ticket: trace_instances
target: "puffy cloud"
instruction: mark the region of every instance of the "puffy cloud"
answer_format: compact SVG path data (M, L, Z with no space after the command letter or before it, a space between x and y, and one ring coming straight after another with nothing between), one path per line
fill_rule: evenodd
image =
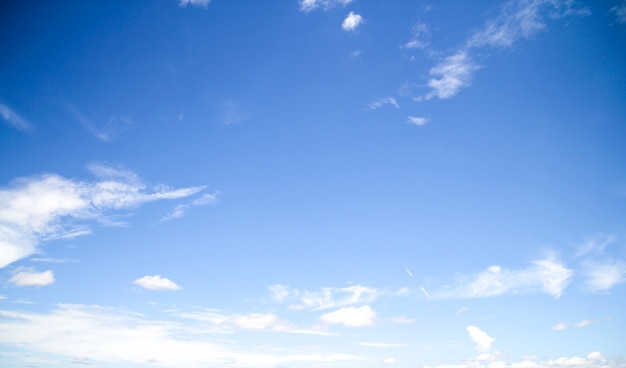
M363 19L362 16L351 11L344 20L342 24L342 29L346 31L354 31L363 23Z
M468 326L467 329L471 339L476 343L476 349L480 352L486 352L490 350L491 343L496 339L489 337L486 333L475 326Z
M133 208L145 203L165 199L176 199L190 196L202 191L206 187L193 187L176 189L161 185L148 186L133 172L109 166L95 164L88 167L98 179L90 182L67 179L55 174L49 174L17 179L8 187L0 190L0 268L34 254L40 242L51 239L68 238L89 234L88 224L95 221L107 223L106 214L125 209Z
M558 298L570 281L573 271L567 268L552 256L544 259L533 261L531 267L520 270L508 270L498 266L491 266L484 271L469 277L461 276L456 286L439 292L434 295L435 298L474 298L487 297L511 293L523 293L542 292Z
M160 276L161 275L149 276L147 275L136 280L133 283L143 288L153 290L178 290L182 288L170 279Z
M207 7L211 0L180 0L179 5L179 6L183 7L187 7L185 6L190 5L200 7Z
M4 104L0 103L0 117L8 124L19 130L24 131L28 131L32 129L32 125L12 110L11 108Z
M300 0L299 2L301 11L305 12L309 12L316 9L320 8L324 10L327 10L339 5L345 6L353 1L351 0Z
M44 286L49 285L55 282L54 274L53 271L49 270L41 272L37 272L34 268L19 267L14 271L12 276L8 281L17 286Z
M373 325L377 316L374 310L366 305L361 307L343 307L335 311L323 315L319 318L324 322L330 324L339 324L350 327L364 327Z

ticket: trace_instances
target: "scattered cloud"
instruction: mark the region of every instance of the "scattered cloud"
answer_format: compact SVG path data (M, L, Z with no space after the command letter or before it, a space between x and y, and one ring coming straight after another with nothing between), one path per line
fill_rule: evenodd
M354 31L363 23L363 19L362 16L351 11L344 20L342 24L342 29L346 31Z
M334 7L339 5L344 6L352 2L352 0L300 0L299 2L300 6L300 10L304 12L309 12L320 8L324 10L328 10Z
M38 287L53 284L55 280L53 271L49 270L41 272L36 271L33 267L19 267L14 270L12 277L9 280L9 282L17 286L36 286Z
M574 324L574 327L579 327L577 328L585 327L593 323L593 321L587 320L583 320Z
M384 359L384 364L394 364L396 363L396 359L391 357Z
M32 130L32 125L15 112L8 106L0 102L0 116L6 123L19 130L26 132Z
M615 242L618 238L613 235L604 234L600 234L592 237L582 244L578 246L575 255L576 258L585 256L603 254L607 246Z
M109 307L61 304L51 311L38 313L18 311L0 310L0 345L18 347L37 353L58 355L68 360L85 356L85 352L89 352L89 360L103 364L110 363L142 366L149 361L158 362L159 366L170 367L221 366L226 364L236 367L275 367L280 365L300 363L313 363L338 364L342 362L359 362L364 358L348 354L330 352L317 349L269 349L263 344L241 345L231 342L216 342L214 335L198 330L196 321L173 320L158 320L145 318L140 314Z
M328 324L340 324L349 327L361 327L372 326L375 322L377 316L374 310L370 306L366 305L361 307L342 307L335 311L325 314L320 317L320 320Z
M455 286L443 290L432 296L435 298L477 298L494 296L509 293L527 293L542 292L558 298L569 283L573 274L572 270L567 268L559 261L552 257L544 259L533 261L531 267L519 270L508 270L498 266L491 266L484 271L471 276L461 276Z
M552 326L551 329L555 331L558 331L566 329L568 326L568 324L566 323L559 323L557 324Z
M590 261L583 264L583 271L587 278L583 285L591 292L607 292L615 286L626 282L626 263L621 261L612 260L603 262Z
M87 234L89 223L96 222L107 223L107 214L113 214L117 211L136 207L148 202L166 199L174 199L187 197L203 191L205 186L176 189L161 185L151 186L146 184L133 172L115 167L98 164L89 165L90 170L98 179L88 182L65 178L56 174L48 174L16 179L7 187L0 189L0 268L36 253L39 244L44 241Z
M391 97L385 97L376 100L368 105L370 109L374 110L383 107L383 106L388 104L398 108L400 107L398 103L395 98Z
M611 8L610 10L615 16L618 23L622 24L626 24L626 1L622 0L619 4Z
M133 283L145 289L161 291L162 290L178 290L182 288L170 279L160 276L161 275L150 276L147 275L136 280Z
M211 0L180 0L179 5L179 6L184 7L186 7L188 5L200 7L207 7Z
M571 325L570 324L566 322L562 322L552 326L551 329L555 331L560 331L565 329L569 327ZM593 323L598 321L587 320L583 320L576 323L572 324L573 327L580 328L588 326Z
M422 126L426 124L428 121L429 120L423 117L409 116L407 119L407 123L418 126Z
M475 326L467 326L467 332L469 333L470 337L476 344L476 349L480 352L489 352L491 345L495 339L489 336L482 330Z

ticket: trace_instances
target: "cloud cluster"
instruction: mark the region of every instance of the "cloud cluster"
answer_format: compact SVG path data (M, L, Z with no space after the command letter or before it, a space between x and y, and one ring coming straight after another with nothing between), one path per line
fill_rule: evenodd
M320 318L321 321L328 324L340 324L349 327L360 327L371 326L376 322L377 314L369 305L359 307L342 307L335 311L324 314Z
M145 203L165 199L174 199L187 197L205 190L204 186L176 189L161 185L151 186L147 184L133 172L105 165L95 164L88 167L98 180L88 182L65 178L55 174L47 174L14 180L10 186L0 190L0 268L36 253L39 244L43 241L57 238L69 238L90 233L89 224L94 222L107 223L107 214L113 214L117 211L136 207Z
M370 303L377 299L383 292L375 288L359 285L352 285L345 287L334 287L324 288L318 291L302 291L278 284L274 285L269 288L272 293L272 298L276 301L280 303L288 301L294 303L289 306L290 309L305 309L321 310L340 307L357 304L365 304Z

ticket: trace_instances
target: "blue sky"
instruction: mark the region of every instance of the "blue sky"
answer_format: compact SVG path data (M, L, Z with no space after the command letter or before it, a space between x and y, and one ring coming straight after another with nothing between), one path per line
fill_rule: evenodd
M623 367L626 361L623 338L626 327L626 170L626 1L518 0L506 1L240 0L157 0L136 2L109 1L5 2L0 10L0 137L0 366L15 367L65 367L75 364L97 367L438 367L442 368Z

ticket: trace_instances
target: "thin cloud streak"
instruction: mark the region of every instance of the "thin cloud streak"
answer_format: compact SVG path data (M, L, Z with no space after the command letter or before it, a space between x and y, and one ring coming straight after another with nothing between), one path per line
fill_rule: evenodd
M6 123L19 130L25 132L27 132L33 129L32 125L15 112L8 106L0 102L0 116Z
M299 2L300 6L300 10L304 12L309 12L320 8L326 11L334 7L339 6L345 6L354 0L300 0Z

